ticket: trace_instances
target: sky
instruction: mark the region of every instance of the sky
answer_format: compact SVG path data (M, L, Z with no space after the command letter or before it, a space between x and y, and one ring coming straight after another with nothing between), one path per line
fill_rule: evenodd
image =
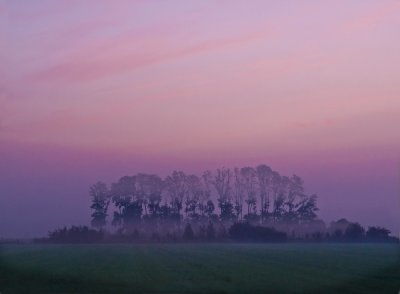
M304 178L307 191L319 195L320 217L327 222L344 217L362 224L386 226L396 234L400 228L400 0L257 1L185 1L27 0L0 0L0 237L36 237L61 225L89 224L89 186L99 180L110 183L122 176L144 171L165 175L176 169L199 173L208 168L243 166L264 163L286 175L296 174Z

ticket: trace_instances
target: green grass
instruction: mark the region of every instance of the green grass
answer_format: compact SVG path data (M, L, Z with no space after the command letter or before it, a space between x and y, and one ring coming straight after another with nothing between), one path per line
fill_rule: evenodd
M400 288L399 249L398 245L380 244L228 244L170 244L166 245L9 245L1 247L0 258L0 290L1 294L14 293L364 293L398 293Z

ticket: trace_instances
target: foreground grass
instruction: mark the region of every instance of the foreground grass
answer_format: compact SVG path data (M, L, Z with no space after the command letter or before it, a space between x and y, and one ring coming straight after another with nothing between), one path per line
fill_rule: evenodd
M1 294L14 293L364 293L398 293L400 288L400 271L398 246L386 244L208 244L170 245L9 245L1 247L0 258L0 290Z

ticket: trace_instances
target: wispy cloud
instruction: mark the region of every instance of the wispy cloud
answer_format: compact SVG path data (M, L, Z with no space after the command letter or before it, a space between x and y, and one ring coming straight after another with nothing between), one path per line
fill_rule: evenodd
M151 37L138 34L120 36L117 38L111 38L104 42L100 42L83 47L72 55L67 57L55 65L36 73L31 77L35 80L43 81L60 80L70 82L79 82L85 80L91 80L114 75L161 63L167 62L190 56L211 53L221 50L231 50L267 37L272 33L266 28L259 31L253 31L240 35L235 35L227 37L198 41L191 45L186 44L184 40L175 39L174 36L162 29Z

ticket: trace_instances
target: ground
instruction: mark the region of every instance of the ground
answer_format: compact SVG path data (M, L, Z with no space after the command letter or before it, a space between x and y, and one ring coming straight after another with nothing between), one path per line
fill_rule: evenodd
M398 293L400 288L399 245L381 244L164 244L162 245L5 245L0 248L0 290L1 294L14 293L364 293Z

